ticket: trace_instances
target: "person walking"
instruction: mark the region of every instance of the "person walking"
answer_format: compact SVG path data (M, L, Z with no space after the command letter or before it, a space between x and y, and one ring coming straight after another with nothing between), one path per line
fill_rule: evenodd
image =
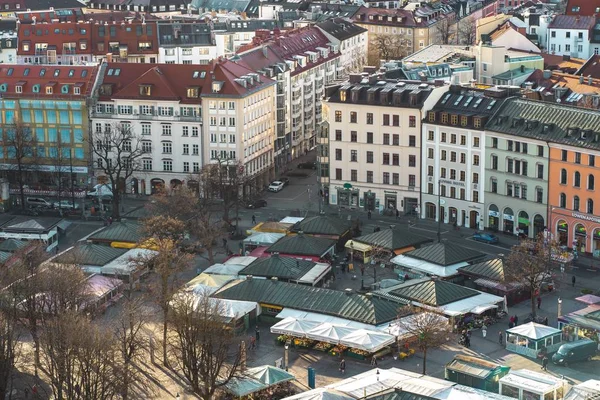
M396 209L396 219L399 219L400 217L400 213L398 209Z
M548 326L549 321L547 316L546 318L545 316L543 323L544 325Z
M572 277L572 287L574 287L576 282L576 278L574 274Z
M541 308L541 304L542 300L540 296L538 296L537 299L537 308L539 309Z
M487 332L487 327L484 323L482 326L482 334L483 338L486 338Z
M252 224L256 224L256 217L253 213L252 218Z
M498 337L499 343L502 347L503 344L503 335L502 331L499 331L498 333Z
M515 313L514 320L514 326L517 326L518 324L518 317Z
M546 371L547 371L548 359L548 358L545 354L542 360L542 365L541 369L545 370Z
M345 374L345 370L346 366L345 359L342 359L340 363L340 367L339 367L341 374Z
M255 328L255 338L257 342L260 340L260 331L257 325Z
M374 354L371 360L371 366L377 367L378 366L377 362L377 358Z
M223 248L227 248L227 239L225 238L222 239L223 247Z

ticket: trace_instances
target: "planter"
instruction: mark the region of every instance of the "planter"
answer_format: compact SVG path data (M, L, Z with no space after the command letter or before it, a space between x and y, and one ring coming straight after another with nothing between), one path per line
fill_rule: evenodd
M357 354L349 350L346 352L346 356L363 361L367 358L366 357L362 355Z

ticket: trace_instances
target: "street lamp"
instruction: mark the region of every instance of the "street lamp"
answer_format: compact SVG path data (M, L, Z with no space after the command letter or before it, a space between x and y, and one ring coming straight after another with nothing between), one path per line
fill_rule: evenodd
M288 370L288 359L289 341L286 341L285 345L284 346L285 351L284 352L284 368L287 372Z
M559 297L558 300L558 316L559 318L562 314L562 298Z

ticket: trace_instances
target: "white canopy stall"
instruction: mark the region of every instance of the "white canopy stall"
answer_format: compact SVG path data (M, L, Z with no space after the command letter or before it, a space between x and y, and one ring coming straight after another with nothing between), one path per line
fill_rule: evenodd
M279 322L271 327L270 329L272 333L282 334L287 335L299 337L306 337L308 332L309 331L319 325L319 323L315 321L300 320L290 317Z
M281 238L287 236L283 233L257 232L243 240L243 251L245 255L247 250L249 252L261 246L268 246L276 242Z
M371 331L360 329L344 337L340 340L341 344L345 345L351 348L354 348L366 351L370 353L374 353L395 342L395 337L381 332Z
M440 277L447 277L456 275L459 268L469 265L467 262L462 262L446 266L436 264L426 261L404 255L399 255L391 259L392 263L406 269L409 269L418 272L422 274L439 276Z
M234 276L238 276L239 272L247 266L236 264L222 264L218 263L211 266L202 272L205 274L228 275Z

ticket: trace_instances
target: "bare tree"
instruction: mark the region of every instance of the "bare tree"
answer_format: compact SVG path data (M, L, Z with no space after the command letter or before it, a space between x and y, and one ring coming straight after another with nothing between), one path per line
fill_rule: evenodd
M225 230L223 226L223 222L212 217L211 212L203 212L198 214L188 222L190 237L191 238L199 243L206 252L206 258L212 266L214 263L215 249L217 245L217 238L224 234Z
M0 335L0 398L6 398L9 391L9 384L15 369L15 363L19 358L20 354L19 337L18 331L16 327L17 322L16 305L12 298L4 293L0 298L0 332L3 332Z
M434 29L436 34L435 41L436 42L432 44L442 44L447 45L445 44L453 43L456 32L456 25L451 23L451 21L447 18L442 18L434 25Z
M198 195L199 194L184 186L178 186L169 190L163 189L153 196L153 201L148 203L146 207L151 215L159 215L174 218L185 223L199 212L201 207Z
M459 44L468 45L474 45L476 41L476 24L475 19L471 16L462 19L457 22L458 32L457 36Z
M125 182L137 171L141 169L141 158L146 152L143 147L141 137L134 132L129 124L118 123L107 127L103 133L96 133L91 143L91 147L96 167L106 175L112 187L112 218L115 220L120 220L120 202L125 190Z
M446 318L434 310L426 310L411 306L406 306L401 309L401 314L398 323L400 329L406 332L417 340L418 346L423 353L423 361L422 374L426 374L427 353L429 349L437 348L448 342L453 334L451 326Z
M12 168L14 172L14 178L18 185L22 210L26 208L25 197L25 187L29 181L28 174L37 169L37 156L35 151L37 142L35 136L30 127L23 125L21 121L16 121L6 126L3 141L8 153L9 158L13 160Z
M210 400L214 398L217 390L225 385L236 375L240 362L241 351L235 340L231 329L224 324L222 316L223 305L219 300L211 298L206 294L202 295L182 294L174 299L173 310L171 318L171 324L174 331L174 344L175 356L179 361L179 366L194 393L204 400Z
M388 61L393 60L399 60L412 52L412 45L409 40L400 36L392 35L383 35L375 35L370 39L369 48L369 53L368 57L369 61L369 65L379 65L382 60Z
M536 296L538 295L551 262L551 255L556 246L555 242L545 240L543 235L538 235L537 239L531 240L527 239L522 241L517 245L513 246L508 256L504 261L504 281L510 283L519 282L523 283L530 288L531 292L530 301L532 317L536 317Z

